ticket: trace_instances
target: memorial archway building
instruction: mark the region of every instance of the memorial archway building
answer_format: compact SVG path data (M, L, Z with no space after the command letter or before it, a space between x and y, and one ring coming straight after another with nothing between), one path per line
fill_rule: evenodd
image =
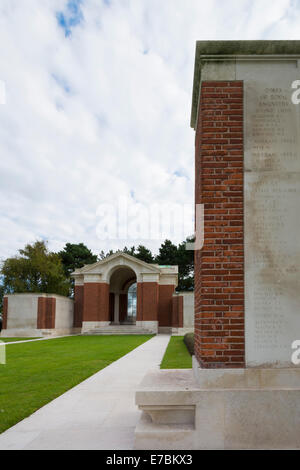
M122 327L132 333L157 333L160 328L183 327L183 297L176 294L175 289L178 283L178 266L160 266L156 264L149 264L129 255L120 252L92 265L87 265L75 271L72 276L75 280L74 326L81 329L82 333L92 332L119 331Z

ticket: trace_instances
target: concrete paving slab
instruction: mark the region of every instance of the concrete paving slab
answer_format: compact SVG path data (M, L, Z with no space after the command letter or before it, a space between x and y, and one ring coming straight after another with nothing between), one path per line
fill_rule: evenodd
M98 450L102 449L131 450L134 446L134 432L141 413L135 405L135 393L144 377L149 371L158 369L169 341L170 335L157 335L148 341L56 399L51 402L30 416L0 435L0 450L73 450L79 449Z

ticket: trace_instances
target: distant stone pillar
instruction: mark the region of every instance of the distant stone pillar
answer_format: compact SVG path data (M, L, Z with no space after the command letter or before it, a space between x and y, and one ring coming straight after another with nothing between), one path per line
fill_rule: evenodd
M200 97L196 130L196 162L195 200L196 204L204 204L205 217L204 230L204 245L201 251L195 251L195 354L201 368L243 368L245 363L244 312L244 238L243 151L243 81L202 81L199 92Z

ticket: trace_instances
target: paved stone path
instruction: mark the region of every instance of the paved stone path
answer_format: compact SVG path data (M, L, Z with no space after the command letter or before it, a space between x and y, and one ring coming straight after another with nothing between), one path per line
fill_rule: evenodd
M154 337L134 350L48 404L30 416L0 435L0 450L16 449L37 450L67 450L86 449L97 450L101 449L114 450L120 450L133 449L135 427L141 413L135 405L135 391L145 375L151 369L158 369L169 341L170 335L159 335Z
M76 334L78 335L70 335L58 336L46 337L31 339L27 339L15 341L10 341L6 342L1 339L1 335L0 338L0 345L1 343L1 342L6 345L19 344L37 341L43 341L56 339L75 336L80 336L80 334ZM9 339L6 337L2 339Z

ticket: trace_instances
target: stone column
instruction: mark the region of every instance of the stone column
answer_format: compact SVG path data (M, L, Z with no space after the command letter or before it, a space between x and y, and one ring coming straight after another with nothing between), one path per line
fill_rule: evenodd
M195 254L195 319L196 355L201 367L246 367L279 366L292 367L291 346L297 337L294 333L300 329L300 316L294 313L300 310L299 266L300 252L297 234L299 230L300 158L299 54L300 41L255 41L201 42L197 43L192 115L192 125L196 131L196 171L195 200L205 206L204 248Z
M190 371L172 373L172 394L170 394L170 377L167 371L150 372L136 396L136 403L146 416L141 417L141 426L136 429L135 448L144 449L146 435L148 449L174 449L175 436L186 449L204 450L273 449L300 449L300 370L299 366L300 298L300 245L299 241L300 157L300 41L198 41L196 48L191 126L196 130L196 204L204 204L204 247L195 252L195 355L193 359L193 376ZM188 430L184 437L175 428L174 423L185 424ZM199 387L192 386L194 378ZM152 432L154 422L156 433Z

